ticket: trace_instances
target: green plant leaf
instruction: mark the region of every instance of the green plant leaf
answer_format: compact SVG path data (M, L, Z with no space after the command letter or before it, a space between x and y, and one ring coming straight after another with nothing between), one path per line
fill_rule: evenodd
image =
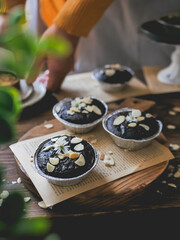
M34 218L30 219L21 219L13 228L13 234L17 235L18 236L39 236L48 233L51 227L51 223L49 219L47 218Z
M13 225L14 224L20 220L24 213L24 206L25 208L24 200L21 194L20 194L16 192L11 194L3 201L3 203L0 209L0 220L7 224L7 226Z

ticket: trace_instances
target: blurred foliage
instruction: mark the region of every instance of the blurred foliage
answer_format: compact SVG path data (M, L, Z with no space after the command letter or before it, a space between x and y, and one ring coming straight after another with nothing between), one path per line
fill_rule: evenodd
M6 30L4 34L1 34L0 39L0 46L1 46L9 50L13 53L13 58L10 54L5 57L0 59L0 64L1 68L7 69L11 72L14 72L20 78L26 78L29 70L30 69L35 58L42 58L48 54L55 56L60 56L65 57L69 55L71 51L71 47L70 43L66 40L62 38L58 37L52 37L40 40L34 35L26 29L24 10L21 8L15 8L14 11L10 12L8 18L8 25Z

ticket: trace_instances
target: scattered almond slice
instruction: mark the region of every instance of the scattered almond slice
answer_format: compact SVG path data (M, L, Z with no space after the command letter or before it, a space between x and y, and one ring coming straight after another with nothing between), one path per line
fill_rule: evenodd
M175 116L176 114L176 112L174 111L169 111L169 113L168 111L169 115Z
M75 165L76 164L79 166L84 166L85 164L85 160L83 155L81 154L79 158L75 161Z
M174 125L169 124L168 126L167 124L167 128L170 129L176 129L176 126Z
M49 162L53 165L58 165L59 163L59 158L49 158Z
M84 145L80 143L78 144L74 147L75 152L76 151L80 151L84 150Z
M52 138L51 140L52 142L56 142L58 140L58 136L57 138Z
M168 183L168 185L174 188L178 188L177 187L174 183Z
M86 107L86 103L85 102L81 102L79 105L79 109L80 108Z
M59 153L58 156L61 160L65 158L65 154Z
M71 139L71 143L74 144L76 144L82 142L82 138L76 137L75 137Z
M92 112L93 110L92 106L89 105L85 107L85 110L89 111L87 112Z
M102 115L102 112L101 111L97 106L93 105L92 106L92 111L98 115Z
M108 76L112 76L117 72L113 69L106 69L105 71L105 75Z
M144 116L146 116L146 118L150 118L153 117L152 114L148 113Z
M139 122L144 120L146 118L143 116L139 116L141 117L137 117L137 121Z
M39 203L38 201L38 206L44 209L48 208L47 207L44 202L45 201L40 201Z
M79 109L75 107L71 107L70 110L72 112L80 113L80 110Z
M81 102L84 102L86 104L91 104L93 100L92 99L87 97L88 98L85 98L81 99Z
M52 148L54 147L54 145L50 145L46 147L41 151L47 151Z
M54 127L54 125L52 124L45 124L44 127L48 129L50 129Z
M114 166L115 164L114 159L111 157L113 156L105 155L105 157L103 161L106 166Z
M172 149L173 150L175 151L180 149L180 146L177 144L169 144L169 145Z
M55 166L51 165L53 164L47 163L47 171L49 172L53 172L55 168Z
M104 160L105 155L103 154L105 153L100 152L99 154L99 158L100 160Z
M86 114L90 113L86 110L83 110L82 113Z
M144 124L140 124L138 125L142 127L147 131L149 131L150 127L148 125Z
M172 109L176 112L180 112L180 107L175 107Z
M119 125L125 121L125 115L124 117L123 115L118 117L114 120L113 124L114 126Z
M180 178L180 171L177 171L176 174L175 172L173 176L176 178Z
M132 116L136 117L136 118L141 116L142 113L141 112L139 109L133 109L132 112Z
M69 110L67 110L67 114L70 115L72 115L76 112Z
M24 197L24 202L26 203L30 201L32 199L29 197Z
M136 127L137 125L137 124L133 122L134 123L130 123L129 122L128 127Z
M75 152L73 152L69 154L69 158L73 159L79 157L79 153Z
M1 194L0 193L0 197L1 199L5 199L9 196L9 192L7 190L3 190Z

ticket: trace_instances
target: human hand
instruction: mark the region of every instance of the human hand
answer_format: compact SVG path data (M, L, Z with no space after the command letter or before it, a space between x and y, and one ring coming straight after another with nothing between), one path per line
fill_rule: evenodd
M34 62L29 74L26 81L29 85L30 84L35 81L35 80L39 74L44 64L46 63L48 67L49 71L49 79L46 86L47 90L52 91L54 91L59 90L62 83L65 77L72 68L74 63L74 54L78 43L79 37L73 36L68 34L54 25L53 25L47 29L44 33L42 37L42 39L44 39L53 36L51 37L57 36L62 37L66 39L69 41L72 47L72 51L70 55L67 57L54 57L49 55L42 58L37 57Z

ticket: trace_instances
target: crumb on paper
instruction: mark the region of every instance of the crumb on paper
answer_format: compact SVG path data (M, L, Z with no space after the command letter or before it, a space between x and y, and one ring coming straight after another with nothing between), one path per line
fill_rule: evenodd
M32 199L29 197L24 197L24 202L26 203L30 201Z
M176 151L180 149L180 146L177 144L171 144L173 143L169 144L169 146L172 150Z
M44 202L45 201L40 201L39 203L38 201L38 206L42 208L46 209L47 207Z
M48 129L50 129L54 127L54 125L52 124L44 124L44 127Z
M112 156L108 155L105 155L105 157L103 161L106 166L114 166L115 165L114 158L113 160Z

